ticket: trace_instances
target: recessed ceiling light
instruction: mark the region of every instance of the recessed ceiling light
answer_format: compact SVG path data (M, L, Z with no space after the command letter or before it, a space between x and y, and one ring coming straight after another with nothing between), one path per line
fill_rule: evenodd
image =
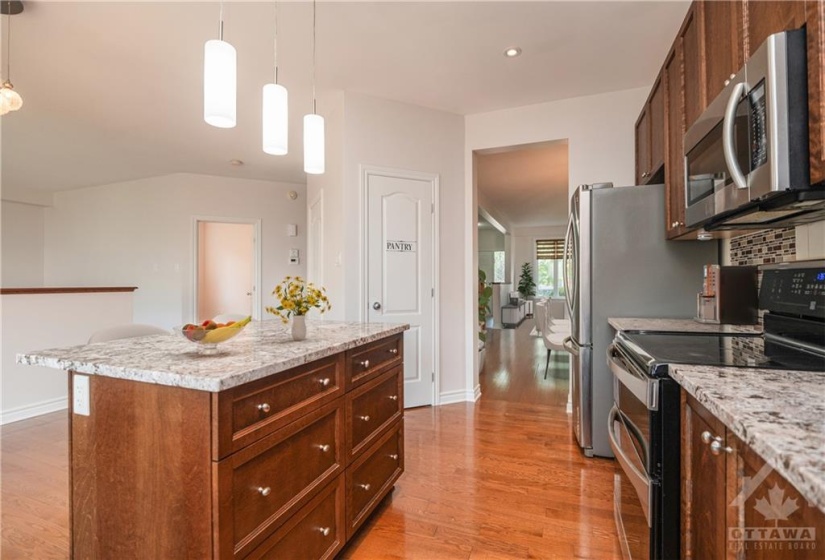
M519 47L510 47L505 50L504 53L505 56L511 58L519 56L522 52L522 49Z
M233 159L228 162L233 166L240 166L244 165L244 162L242 160L238 159Z

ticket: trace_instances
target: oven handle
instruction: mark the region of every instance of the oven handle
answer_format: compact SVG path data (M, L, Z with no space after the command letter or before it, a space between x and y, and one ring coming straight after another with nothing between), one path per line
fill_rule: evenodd
M724 116L723 125L723 150L727 166L736 188L739 189L748 189L747 181L740 168L734 152L735 116L737 107L742 97L747 90L748 86L746 82L740 82L734 86L727 104Z
M650 478L646 474L639 471L627 457L624 453L619 444L614 429L615 423L619 414L619 409L614 405L610 412L608 420L608 429L609 443L620 466L629 479L637 494L641 504L648 526L652 527L650 515L650 505L652 501L651 484Z
M620 383L626 387L639 400L650 410L658 411L658 380L654 379L643 379L633 374L624 367L615 356L617 351L614 343L607 348L607 363L611 371Z

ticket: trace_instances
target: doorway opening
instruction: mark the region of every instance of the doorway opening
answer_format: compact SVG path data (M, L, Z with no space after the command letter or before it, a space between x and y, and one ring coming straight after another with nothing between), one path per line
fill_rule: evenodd
M220 315L251 316L255 319L260 319L261 313L260 278L261 263L260 238L260 220L248 220L228 218L196 218L194 220L194 245L193 320L199 323Z
M550 405L564 414L569 391L569 357L558 345L546 344L544 334L557 332L567 322L559 248L563 245L568 218L569 200L569 155L567 139L473 151L473 184L476 190L478 229L473 249L479 270L487 278L479 283L479 292L488 294L486 316L479 315L480 338L477 373L482 399L513 401Z

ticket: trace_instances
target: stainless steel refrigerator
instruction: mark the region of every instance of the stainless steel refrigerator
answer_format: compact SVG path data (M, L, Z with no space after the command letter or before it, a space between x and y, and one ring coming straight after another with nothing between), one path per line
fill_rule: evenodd
M565 245L565 292L571 324L571 337L564 343L571 355L571 383L574 433L586 456L612 457L607 431L608 417L613 401L613 379L607 365L606 352L614 333L608 323L608 317L639 317L690 318L695 316L697 292L701 290L704 264L718 264L719 246L718 241L666 241L664 227L665 194L664 185L617 187L606 183L580 186L573 195Z

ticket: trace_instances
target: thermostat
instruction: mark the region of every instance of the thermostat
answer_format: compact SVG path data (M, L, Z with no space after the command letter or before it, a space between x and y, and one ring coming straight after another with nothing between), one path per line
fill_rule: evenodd
M287 224L287 235L290 237L296 237L297 235L297 225L295 224Z

